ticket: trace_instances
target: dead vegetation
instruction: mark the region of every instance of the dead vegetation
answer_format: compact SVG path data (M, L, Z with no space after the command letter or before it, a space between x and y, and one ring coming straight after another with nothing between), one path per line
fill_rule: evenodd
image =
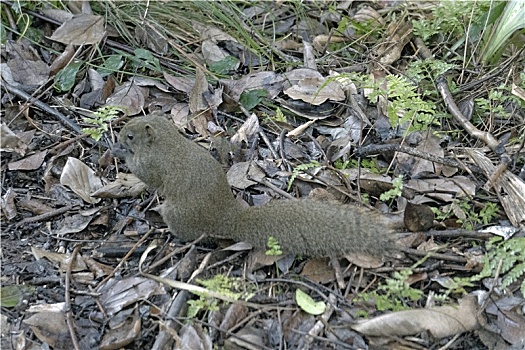
M407 348L494 349L524 347L525 202L525 81L523 42L523 2L382 2L378 1L302 2L109 1L99 2L2 2L1 52L2 242L2 348L9 349L97 349L302 349ZM399 240L404 252L380 261L364 256L348 256L343 259L318 259L280 255L279 242L270 242L267 252L255 252L241 242L180 242L175 234L166 231L155 209L162 201L110 154L118 131L131 117L153 113L167 114L185 135L207 148L223 163L235 195L251 205L262 205L275 197L318 197L357 202L397 215L407 231Z

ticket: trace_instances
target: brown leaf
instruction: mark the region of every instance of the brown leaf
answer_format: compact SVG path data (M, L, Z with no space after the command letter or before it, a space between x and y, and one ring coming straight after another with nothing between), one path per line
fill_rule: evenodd
M233 164L227 173L227 179L230 186L240 189L245 189L250 186L257 184L258 183L249 179L255 179L261 182L264 178L264 174L256 164L252 164L252 162L239 162L234 164Z
M240 79L236 80L222 79L219 82L224 85L224 90L226 94L234 100L238 102L242 92L255 89L263 89L268 91L268 98L273 99L282 91L283 83L285 79L282 75L271 71L261 72L249 74L244 76Z
M128 116L136 115L142 111L145 103L145 99L148 95L148 90L144 88L140 87L132 81L129 81L124 84L116 89L114 93L108 98L106 102L106 106L113 106L122 108Z
M71 264L71 254L63 254L51 252L32 246L31 251L36 260L41 260L39 259L46 258L54 264L59 264L61 271L66 271L69 264ZM86 270L87 266L83 260L81 255L77 255L75 260L72 266L72 271L77 272Z
M27 149L27 144L16 135L6 124L2 123L0 131L0 150L3 152L15 152L23 156L24 156Z
M136 308L135 311L121 322L116 323L109 331L105 333L100 345L100 350L115 350L125 348L129 344L136 340L140 333L141 329L141 319ZM126 315L123 315L122 318Z
M8 164L8 169L12 171L17 170L35 170L39 168L42 164L48 151L47 150L39 152L32 155L22 159L18 161L12 162Z
M73 56L75 52L75 48L71 45L67 45L64 51L55 59L51 65L50 70L50 75L53 76L57 73L69 63Z
M56 312L40 312L24 320L23 322L29 325L39 340L50 345L55 349L72 349L73 346L65 318L65 314Z
M313 78L306 78L301 80L295 85L284 91L284 93L293 99L298 99L314 105L320 105L328 100L335 101L341 101L345 99L345 95L339 83L335 81L331 81L327 83L325 79Z
M314 258L308 260L305 264L302 270L300 275L309 279L315 282L323 284L333 281L335 278L335 274L334 270L330 265L330 258Z
M135 197L141 194L147 189L147 185L144 183L133 174L126 174L120 173L116 175L116 180L104 186L93 193L92 194L93 197L102 198L116 198Z
M203 71L197 68L196 78L195 79L195 83L189 95L189 109L192 114L208 109L208 105L205 100L203 96L204 92L209 90L209 85L207 81L206 77Z
M14 201L16 194L13 190L11 186L5 193L2 197L1 202L1 209L8 221L16 217L17 213L17 210Z
M193 88L195 84L195 80L191 78L185 77L175 77L165 72L163 72L164 77L169 84L173 86L176 90L187 93L189 94Z
M92 204L98 203L101 199L92 197L91 193L102 187L102 180L96 175L94 171L78 159L69 156L66 164L63 169L60 179L61 184L70 188L75 193L85 201Z
M58 28L55 31L49 39L60 42L66 45L73 44L71 45L95 44L100 42L103 38L105 34L104 21L104 17L102 16L87 14L79 14L66 21Z
M477 309L476 298L472 296L467 296L459 301L459 306L445 306L422 309L403 311L382 315L351 326L353 329L366 335L373 336L398 336L413 335L424 331L428 331L436 338L442 338L453 335L476 329L479 327L476 315Z

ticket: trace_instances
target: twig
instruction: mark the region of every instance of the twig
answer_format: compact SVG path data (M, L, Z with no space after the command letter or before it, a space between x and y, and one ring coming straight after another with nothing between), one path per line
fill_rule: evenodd
M445 260L465 264L468 260L462 257L461 257L444 254L429 252L420 251L416 249L408 248L402 248L401 250L406 253L418 256L425 256L429 255L429 258Z
M448 110L462 127L466 131L472 136L481 140L499 156L505 152L504 148L494 137L491 133L482 131L475 127L463 114L457 105L448 87L446 79L444 75L439 75L436 79L436 87L443 99ZM421 57L425 59L432 59L433 55L426 46L421 38L415 38L414 43L418 48Z
M154 230L155 229L150 229L130 250L122 259L112 272L97 285L95 289L96 290L100 288L103 285L110 279L111 279L120 268L127 260L133 253L135 249L141 245Z
M30 223L42 221L46 220L51 218L65 213L75 208L75 206L66 206L68 207L63 207L50 212L32 217L26 218L16 223L14 227L17 228L25 224Z
M70 284L71 278L72 268L76 261L76 258L80 250L81 245L76 245L73 250L71 255L71 259L67 267L65 279L65 295L66 315L66 319L70 335L73 345L76 350L80 349L74 326L71 303L70 298L71 298L70 291Z
M191 242L189 242L185 245L179 248L174 250L163 258L157 261L149 266L142 271L144 272L149 272L156 268L157 267L163 264L174 256L189 248L194 245L195 245L200 241L206 237L206 234L204 234L195 240Z
M392 151L401 152L433 162L441 164L448 166L460 168L466 170L465 165L455 160L444 158L438 157L429 153L422 152L414 148L406 146L394 144L386 144L382 145L371 145L355 149L355 153L359 156L364 156L376 153ZM483 173L482 169L473 165L468 168L473 172L478 173Z
M23 99L47 113L54 116L70 129L76 133L81 134L83 133L80 127L74 122L61 113L44 103L28 94L24 91L17 88L2 80L2 86L9 92Z

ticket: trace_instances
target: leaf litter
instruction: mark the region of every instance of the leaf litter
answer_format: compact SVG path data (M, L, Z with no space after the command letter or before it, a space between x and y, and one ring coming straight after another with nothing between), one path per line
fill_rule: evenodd
M519 35L497 54L489 40L493 24L488 23L480 40L489 50L455 34L464 23L437 14L456 4L416 2L312 3L253 2L241 3L168 2L162 3L101 2L59 9L43 4L32 8L3 5L2 14L30 19L26 33L10 23L2 47L2 198L3 286L28 284L39 292L26 291L10 302L6 324L13 340L23 344L32 336L56 348L160 348L175 340L180 348L210 348L217 343L245 348L342 348L394 344L403 336L405 345L417 337L419 344L463 348L468 344L490 348L520 347L525 340L518 326L523 324L523 271L512 267L524 264L522 254L493 273L516 274L515 282L500 291L496 279L474 279L484 262L482 248L488 236L501 234L518 248L525 219L523 77ZM331 261L254 252L240 242L220 250L207 241L186 245L162 229L150 238L148 229L159 223L154 207L163 200L104 152L128 117L157 112L168 114L180 129L206 146L211 139L214 153L229 171L227 176L238 199L256 204L278 195L302 197L326 187L319 200L349 198L371 203L405 225L406 254L378 261L359 255ZM44 111L50 105L80 127L101 106L120 107L124 117L109 121L97 148ZM209 282L228 271L235 277L247 272L258 281L254 298L228 304L195 292L192 285L205 285L210 295L246 289L253 282L234 280L213 290ZM381 309L386 300L368 291L387 286L404 308ZM140 265L150 273L187 284L170 289L146 277L137 277ZM68 295L73 319L68 319L49 302L59 295ZM500 59L499 68L482 65L473 70L465 50L486 61ZM447 73L452 94L447 94L439 64L456 64ZM188 304L195 308L191 322L182 327L172 320L185 317ZM417 68L428 45L434 58L424 69ZM294 174L295 167L316 161L322 164ZM429 297L412 299L410 293L424 289ZM291 194L285 192L291 176L295 176ZM358 153L369 147L381 146L374 153ZM23 303L48 307L25 310ZM72 255L75 243L82 243L81 251ZM453 110L455 99L465 115ZM33 43L36 36L42 39L40 48ZM464 19L480 13L468 10ZM403 188L395 187L400 174ZM160 318L166 327L154 327ZM69 283L56 278L67 274ZM400 267L410 274L399 276ZM94 306L97 299L104 312Z

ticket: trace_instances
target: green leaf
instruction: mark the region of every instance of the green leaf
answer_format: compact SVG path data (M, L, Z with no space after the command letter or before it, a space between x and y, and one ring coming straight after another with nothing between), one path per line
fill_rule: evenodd
M134 52L135 56L138 60L137 63L141 64L143 67L161 72L162 71L159 60L153 56L151 52L147 50L143 49L135 49Z
M112 73L117 71L123 66L124 62L122 59L123 55L110 55L98 70L98 73L103 77L110 75Z
M228 73L236 68L237 64L239 63L239 59L233 56L228 56L223 59L219 61L211 63L208 68L213 72L217 74L223 75Z
M0 289L0 306L5 307L14 307L18 305L23 299L24 295L33 294L35 290L35 288L31 286L25 285L14 285L10 286L5 286Z
M75 82L76 76L83 62L79 61L72 62L57 73L55 77L55 88L60 92L68 92L73 86Z
M509 37L515 32L521 29L525 28L525 2L522 0L509 0L506 4L497 26L494 31L494 35L490 37L489 41L487 43L486 49L482 57L482 61L485 63L494 63L493 61L498 58L497 52L504 47L505 47L508 42Z
M296 291L296 301L299 307L304 311L312 315L319 315L323 313L326 309L326 304L322 301L316 302L307 294L298 288Z
M248 110L249 110L253 109L256 105L260 103L264 97L266 97L268 93L266 90L262 89L253 89L255 90L245 91L241 94L239 101L242 106Z

